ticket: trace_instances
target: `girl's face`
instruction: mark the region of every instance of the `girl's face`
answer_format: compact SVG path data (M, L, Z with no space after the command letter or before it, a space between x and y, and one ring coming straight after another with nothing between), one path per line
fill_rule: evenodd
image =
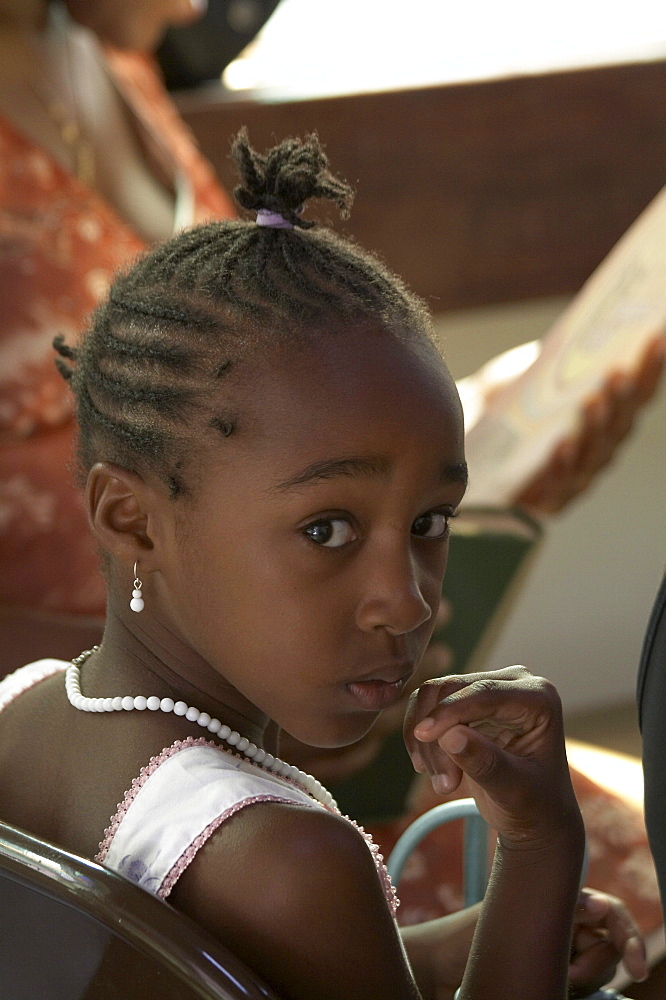
M206 444L195 499L183 506L173 525L173 558L160 574L160 601L174 630L259 710L300 741L321 747L343 746L365 735L381 709L395 702L417 666L432 632L448 550L448 521L463 497L466 479L461 408L454 383L434 351L398 343L385 333L351 332L317 337L304 351L286 350L247 372L251 389L238 394L245 401L234 437ZM244 380L240 364L235 385Z
M198 19L206 10L206 0L65 0L70 13L78 22L91 29L102 40L121 48L151 51L157 47L166 29L171 25L184 25Z

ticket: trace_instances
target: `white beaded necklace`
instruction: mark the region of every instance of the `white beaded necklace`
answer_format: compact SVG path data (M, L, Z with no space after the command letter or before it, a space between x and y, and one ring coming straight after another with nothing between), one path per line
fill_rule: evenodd
M209 715L181 701L174 702L171 698L121 696L102 698L90 698L82 695L80 687L80 667L100 646L95 645L72 660L65 673L65 687L69 702L76 709L87 712L141 711L146 710L173 713L197 724L228 744L230 748L220 747L222 751L242 755L254 764L278 777L294 783L329 810L341 815L333 796L315 777L269 753ZM343 817L361 834L370 849L391 913L395 916L399 903L397 894L379 849L368 832L349 816Z
M255 764L279 777L285 778L296 783L308 794L326 807L336 808L335 800L329 791L313 776L267 752L209 714L180 701L152 696L90 698L82 695L80 685L80 666L100 647L95 645L72 660L65 673L65 688L69 702L76 709L90 713L124 711L158 711L183 716L189 721L197 724L228 744L231 752L239 753Z

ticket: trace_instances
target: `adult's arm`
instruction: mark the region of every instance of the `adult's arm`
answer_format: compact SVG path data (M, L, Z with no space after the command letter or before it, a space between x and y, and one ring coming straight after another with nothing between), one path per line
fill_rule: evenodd
M655 862L663 907L666 901L666 577L665 575L656 598L643 645L639 671L637 694L640 727L642 734L646 824L649 842Z

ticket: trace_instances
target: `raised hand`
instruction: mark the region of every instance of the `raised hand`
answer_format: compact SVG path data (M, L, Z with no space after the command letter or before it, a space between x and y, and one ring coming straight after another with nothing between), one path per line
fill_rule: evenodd
M483 816L505 841L517 844L549 837L560 830L573 818L580 819L566 760L560 699L551 683L531 674L523 667L514 666L493 672L451 676L426 682L411 697L404 725L405 741L415 769L429 774L436 791L447 794L459 786L463 774Z

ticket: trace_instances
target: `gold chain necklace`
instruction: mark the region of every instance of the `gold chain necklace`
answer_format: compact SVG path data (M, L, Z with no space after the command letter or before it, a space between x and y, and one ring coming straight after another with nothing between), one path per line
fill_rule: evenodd
M94 146L81 126L81 115L75 89L70 56L70 44L66 24L58 23L57 28L61 40L67 79L67 85L71 98L74 115L70 112L63 98L48 96L53 87L43 75L41 81L41 86L36 86L33 78L27 77L29 88L57 129L61 140L71 158L74 173L82 183L91 187L95 187L96 170Z
M95 177L95 155L92 143L82 131L78 121L71 117L64 103L57 98L49 99L44 97L33 87L33 91L44 107L49 117L58 129L60 137L72 158L76 176L87 186L94 187Z

